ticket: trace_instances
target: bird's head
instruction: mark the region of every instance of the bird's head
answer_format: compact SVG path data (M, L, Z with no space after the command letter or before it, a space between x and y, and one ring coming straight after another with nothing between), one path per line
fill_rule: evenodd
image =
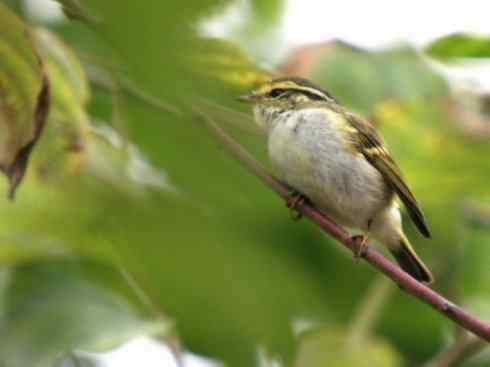
M250 103L254 105L254 110L257 122L261 125L268 126L280 114L284 112L291 111L299 104L322 101L329 102L335 102L335 99L325 90L306 79L295 77L283 77L264 82L248 94L238 97L239 101Z

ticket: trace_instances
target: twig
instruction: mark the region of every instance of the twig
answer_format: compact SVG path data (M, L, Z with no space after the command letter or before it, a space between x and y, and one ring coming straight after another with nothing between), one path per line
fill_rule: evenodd
M138 300L160 321L174 324L161 310L150 297L141 285L127 269L122 264L122 262L119 258L117 262L118 263L117 268L119 272L126 282L128 286L134 293ZM178 367L183 367L183 355L179 338L175 333L169 333L169 335L165 335L165 342L175 360Z
M220 105L210 100L203 99L200 105L203 110L209 111L209 114L213 116L215 120L219 118L219 121L222 121L228 125L233 126L238 128L242 131L250 134L263 137L266 136L265 131L258 126L253 120L251 116L242 112L237 111L225 106Z
M472 332L490 343L490 324L476 318L460 307L454 304L430 288L416 280L382 255L382 254L367 245L365 250L359 255L365 260L399 285L401 289L436 309L439 313L452 320L463 328ZM241 146L197 107L194 110L210 130L236 159L240 161L248 169L285 200L290 199L290 190L276 179L267 173L265 169ZM309 218L327 233L334 237L342 244L356 254L359 245L354 241L346 230L332 221L314 207L305 201L296 207L300 213Z
M72 362L74 367L83 367L81 362L80 361L73 352L74 351L70 351L68 354L68 359Z
M180 114L181 112L177 107L170 104L159 99L140 88L133 82L127 79L120 77L116 82L113 77L104 72L102 69L94 69L88 71L88 76L91 83L100 88L107 89L113 92L115 87L114 83L119 83L118 88L128 95L154 108L167 113Z
M350 330L347 345L350 349L363 345L363 341L367 338L370 333L373 326L379 318L384 307L387 301L395 288L392 283L385 277L381 275L378 275L370 286L362 300L350 324Z
M464 333L456 342L447 349L442 352L424 366L427 367L451 367L456 366L481 352L484 348L488 346L488 343L474 336L467 333Z

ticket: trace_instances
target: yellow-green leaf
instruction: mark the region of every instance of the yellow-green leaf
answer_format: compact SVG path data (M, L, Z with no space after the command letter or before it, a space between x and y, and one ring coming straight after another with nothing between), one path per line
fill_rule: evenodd
M45 136L38 149L42 152L34 163L35 170L44 178L49 178L61 173L71 172L79 170L81 154L87 138L89 127L88 119L85 108L90 96L90 91L86 75L75 52L54 34L45 29L37 28L32 31L33 39L37 49L42 57L45 69L50 81L51 89L51 108L48 125L45 132Z
M0 3L0 169L9 177L10 183L9 196L12 197L25 172L29 155L43 128L49 108L49 85L48 80L44 73L42 64L33 46L27 26L4 5Z

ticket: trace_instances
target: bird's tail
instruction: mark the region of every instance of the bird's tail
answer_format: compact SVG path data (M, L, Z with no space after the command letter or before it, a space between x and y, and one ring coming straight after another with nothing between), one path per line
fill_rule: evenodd
M402 233L400 239L398 246L390 246L390 251L402 269L408 273L413 277L419 281L427 283L431 283L433 281L433 277L430 271L427 267L418 256L408 240Z

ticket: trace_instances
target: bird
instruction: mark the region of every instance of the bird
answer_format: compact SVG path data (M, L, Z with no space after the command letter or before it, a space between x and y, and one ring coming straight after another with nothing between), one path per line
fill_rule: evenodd
M433 275L417 254L404 233L398 198L404 205L412 221L423 236L431 237L425 217L420 206L397 164L391 156L381 135L370 122L341 105L329 92L307 79L292 76L276 78L263 82L247 94L238 97L239 101L252 104L255 122L266 132L268 143L268 155L279 179L291 189L293 200L289 203L294 207L301 200L308 200L319 210L337 223L353 230L360 230L363 234L351 238L361 238L360 251L365 247L368 238L373 239L387 248L403 270L419 281L425 283L433 283Z

